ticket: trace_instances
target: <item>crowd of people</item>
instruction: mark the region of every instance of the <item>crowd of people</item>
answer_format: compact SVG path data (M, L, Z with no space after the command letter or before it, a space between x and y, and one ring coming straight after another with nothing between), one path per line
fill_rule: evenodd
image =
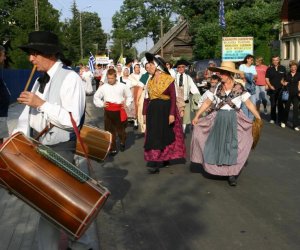
M202 95L187 70L189 63L185 60L178 60L173 67L172 62L167 62L159 56L147 52L142 62L127 58L126 64L95 65L96 69L93 74L87 66L81 65L79 74L65 67L60 59L61 52L57 36L50 32L36 31L29 34L28 44L19 47L28 54L29 60L44 75L37 79L31 91L23 91L17 101L25 106L14 132L19 131L30 137L42 131L46 127L50 128L38 139L41 143L50 147L69 161L73 162L76 144L76 137L72 131L71 115L79 128L83 125L86 100L86 95L93 95L94 106L104 109L104 129L112 133L112 142L110 153L112 157L118 153L126 151L126 129L128 122L132 121L135 130L144 137L144 157L149 174L156 174L172 160L189 158L193 162L201 164L206 172L213 175L226 176L231 187L237 185L237 178L249 155L251 148L256 145L261 125L261 113L267 114L267 103L271 106L270 123L277 123L283 128L287 126L291 104L293 107L292 128L299 132L299 120L300 74L297 70L297 62L290 61L290 71L287 73L278 56L272 56L272 64L268 67L263 64L263 58L257 57L254 65L254 55L247 55L239 67L233 62L222 62L219 67L211 60L203 76L209 84L209 89ZM39 249L58 249L59 237L59 230L41 216L38 233ZM1 130L0 139L8 137L6 121L9 98L9 92L0 78L1 95L0 118ZM190 157L186 156L185 139L188 125L192 133ZM77 245L90 245L88 237L83 236L77 241L70 240L70 247L75 250ZM5 57L5 52L0 46L0 63ZM282 97L287 90L288 96ZM94 91L93 82L97 85ZM259 107L263 104L262 113Z

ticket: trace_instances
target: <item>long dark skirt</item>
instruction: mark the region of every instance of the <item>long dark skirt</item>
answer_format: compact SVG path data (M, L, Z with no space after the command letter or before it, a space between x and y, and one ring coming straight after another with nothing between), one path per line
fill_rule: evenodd
M170 101L160 100L156 100L151 100L147 108L146 121L145 143L144 147L145 149L144 153L144 157L146 161L165 161L175 159L185 158L185 153L186 151L184 141L184 137L182 129L182 121L176 107L175 122L169 126Z
M175 139L175 134L173 130L174 124L169 125L169 117L171 101L167 100L155 99L150 101L147 109L146 120L146 125L147 129L145 145L144 146L145 150L157 149L161 150L165 148L166 146L171 144Z

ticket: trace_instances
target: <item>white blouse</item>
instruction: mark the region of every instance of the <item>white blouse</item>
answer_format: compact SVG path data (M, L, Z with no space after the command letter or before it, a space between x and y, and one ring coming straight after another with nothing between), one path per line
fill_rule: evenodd
M236 97L231 100L235 105L238 108L240 108L242 103L243 102L247 101L251 95L250 94L249 92L246 92L241 95ZM219 84L216 88L215 92L213 94L211 91L207 91L205 92L208 99L209 99L217 105L221 102L221 100L216 94ZM232 110L233 108L231 107L227 104L226 104L222 107L220 108L223 110ZM226 95L229 95L231 91L232 90L227 90L229 91L225 91Z

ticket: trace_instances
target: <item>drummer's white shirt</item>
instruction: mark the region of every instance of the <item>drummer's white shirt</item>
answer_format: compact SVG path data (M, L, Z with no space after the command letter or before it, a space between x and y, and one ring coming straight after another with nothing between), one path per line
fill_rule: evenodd
M82 81L79 75L75 72L71 71L65 78L61 86L60 93L61 105L56 103L52 103L46 102L37 109L39 112L35 115L29 115L30 107L26 105L19 118L17 128L12 132L14 133L19 131L24 133L25 135L29 136L31 126L34 129L39 132L43 130L46 126L51 123L56 126L63 129L73 129L72 124L70 118L69 112L71 112L74 119L78 127L80 122L81 118L84 113L85 103L85 93ZM49 82L45 85L44 93L40 93L38 90L38 82L36 81L32 89L32 91L42 99L45 100L48 95L49 87L50 89L52 79L58 68L63 66L61 61L58 60L51 68L47 73L50 77Z

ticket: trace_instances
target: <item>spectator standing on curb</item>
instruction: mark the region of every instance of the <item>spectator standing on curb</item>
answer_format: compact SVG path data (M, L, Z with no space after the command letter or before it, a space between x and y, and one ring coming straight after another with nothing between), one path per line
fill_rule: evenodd
M284 112L283 124L287 124L290 108L291 104L293 104L293 127L295 131L299 131L299 117L298 119L299 111L299 107L300 87L300 72L297 72L297 62L295 61L290 61L289 65L290 69L290 71L287 75L285 80L283 84L288 89L289 95L288 101L286 102Z
M239 70L243 72L244 72L244 76L246 81L245 88L250 94L250 100L255 106L256 104L256 97L255 92L256 94L256 88L255 83L257 78L257 74L254 64L253 66L254 56L249 54L245 56L245 57L242 64L239 66ZM243 102L241 108L247 117L251 120L255 119L254 118L254 115L250 112L244 103Z
M260 111L260 104L263 104L264 110L264 114L267 115L267 95L266 90L267 86L266 81L266 72L268 68L267 66L263 64L263 58L261 57L257 57L256 60L256 64L255 68L257 73L256 86L256 104L258 112Z
M284 77L285 79L286 73L286 69L284 66L280 65L280 59L278 55L274 55L273 57L272 55L272 65L267 69L266 74L266 82L268 86L268 90L267 92L270 97L271 109L271 116L270 123L273 124L278 122L284 129L285 125L283 122L283 103L281 98L282 84ZM277 107L278 108L278 118L277 116Z

